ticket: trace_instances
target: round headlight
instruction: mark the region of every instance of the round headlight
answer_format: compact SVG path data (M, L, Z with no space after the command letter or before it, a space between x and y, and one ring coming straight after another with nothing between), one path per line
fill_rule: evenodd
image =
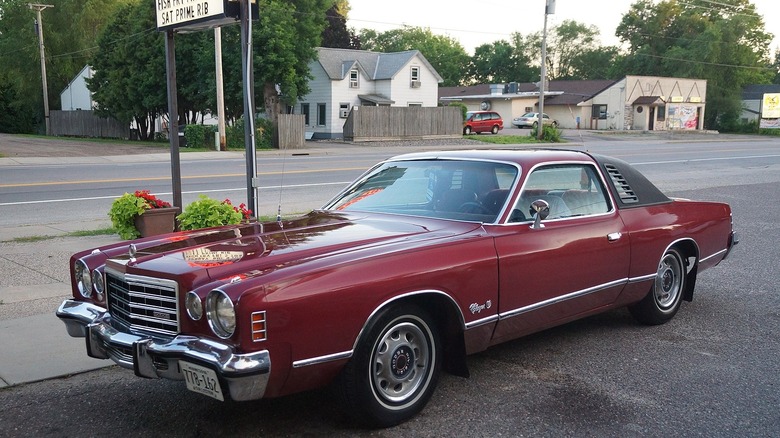
M88 298L92 296L93 291L93 287L91 275L90 271L86 264L83 260L80 259L76 261L74 268L75 278L79 291L83 297Z
M213 332L221 338L228 338L234 333L236 325L236 318L235 311L232 300L223 292L218 290L212 290L207 297L207 314L209 322Z
M203 306L202 301L198 295L190 290L186 296L186 301L185 303L188 315L195 321L200 320L203 314Z
M92 280L94 288L98 295L102 295L105 289L104 284L102 272L96 269L92 271Z

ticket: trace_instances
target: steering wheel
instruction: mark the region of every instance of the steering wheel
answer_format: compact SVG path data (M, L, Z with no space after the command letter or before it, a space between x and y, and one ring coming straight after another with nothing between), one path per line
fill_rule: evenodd
M462 204L458 207L458 212L462 213L477 214L490 214L490 212L481 204L477 202L470 201Z

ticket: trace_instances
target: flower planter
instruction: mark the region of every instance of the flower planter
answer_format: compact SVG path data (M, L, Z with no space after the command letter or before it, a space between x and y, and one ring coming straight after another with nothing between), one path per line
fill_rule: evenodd
M146 237L173 232L177 229L176 218L180 211L179 207L170 207L166 208L159 208L149 209L134 218L134 223L136 228L140 233L142 237Z

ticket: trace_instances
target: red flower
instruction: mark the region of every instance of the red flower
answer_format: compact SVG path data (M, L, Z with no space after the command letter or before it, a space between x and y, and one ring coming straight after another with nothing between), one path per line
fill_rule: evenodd
M138 190L134 192L134 197L140 198L144 200L147 209L164 208L171 207L171 204L165 201L158 199L155 195L151 194L148 190Z

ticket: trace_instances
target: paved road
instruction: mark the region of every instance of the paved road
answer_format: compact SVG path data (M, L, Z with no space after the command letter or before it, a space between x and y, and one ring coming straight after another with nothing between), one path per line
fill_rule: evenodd
M229 435L264 436L587 436L610 437L645 436L779 436L780 426L780 303L777 243L780 239L780 163L773 145L735 139L725 144L650 140L639 145L601 139L584 147L625 154L671 195L700 199L717 199L730 202L742 241L728 261L698 277L695 302L685 303L675 320L661 327L638 326L623 309L610 312L505 344L469 358L470 380L444 375L432 401L420 416L398 427L379 431L357 430L339 414L326 390L277 399L243 403L220 403L185 390L182 383L140 379L117 367L0 390L0 436L225 436ZM57 359L44 351L28 359L30 366ZM711 156L697 159L705 147ZM61 323L50 329L63 332Z

